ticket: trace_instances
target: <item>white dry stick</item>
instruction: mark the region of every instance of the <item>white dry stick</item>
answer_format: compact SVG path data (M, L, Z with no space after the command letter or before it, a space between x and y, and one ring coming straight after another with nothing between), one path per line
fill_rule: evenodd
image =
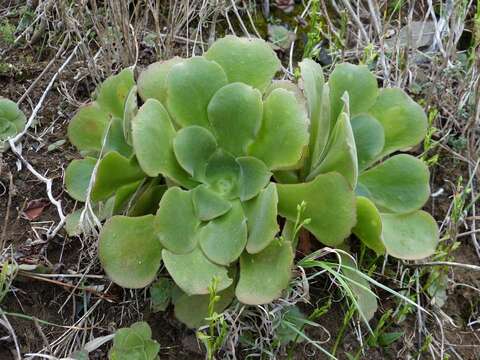
M113 118L111 119L108 124L102 141L102 145L99 156L96 162L89 180L89 184L87 189L85 202L85 206L80 215L79 221L80 227L85 235L92 232L97 236L98 234L94 228L101 229L102 227L101 222L96 215L93 209L91 199L91 195L95 180L98 168L103 155L107 140L111 127Z
M390 75L389 70L387 66L386 61L384 43L384 36L382 27L381 22L378 15L377 9L374 4L372 0L368 0L368 6L372 17L375 30L379 39L380 46L379 50L380 54L380 60L383 70L384 83L389 85Z
M370 42L369 36L368 35L360 19L355 12L350 3L349 0L344 0L342 1L345 7L350 14L352 18L353 22L354 21L367 44Z
M251 36L248 31L240 15L236 6L235 1L231 0L232 10L233 8L234 13L238 20L241 28L244 33L245 36L249 38L251 38Z
M292 74L294 73L293 66L293 55L295 43L295 40L293 40L290 46L289 53L289 62L288 73ZM300 19L304 20L304 18L307 14L311 6L312 2L312 0L310 0L305 7L300 16ZM296 26L294 30L295 35L297 34L298 30L298 26Z
M23 130L13 138L9 139L9 144L12 151L17 157L36 178L45 183L48 197L50 201L57 209L58 215L60 220L56 227L47 231L47 239L53 238L63 226L65 219L60 200L55 199L52 193L52 188L53 180L42 175L22 156L21 152L17 147L16 143L25 135L33 122L47 95L53 86L55 81L59 75L66 67L73 58L78 48L82 41L73 49L73 50L69 57L65 61L55 74L54 74L41 97L32 112Z
M6 317L4 312L0 308L2 319L0 319L0 325L1 325L7 330L11 337L14 343L16 351L17 359L20 360L22 359L20 350L17 338L14 330L7 317Z

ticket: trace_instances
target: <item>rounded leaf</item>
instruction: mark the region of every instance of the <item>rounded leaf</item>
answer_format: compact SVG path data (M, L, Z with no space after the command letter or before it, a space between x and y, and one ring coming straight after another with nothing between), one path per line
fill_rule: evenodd
M281 296L282 291L287 288L291 277L291 270L294 256L291 243L287 241L274 240L267 248L256 254L243 253L240 259L240 274L239 281L236 288L236 296L240 302L250 305L256 305L267 304Z
M121 71L119 74L111 76L102 83L98 91L98 95L96 101L103 110L114 115L114 117L122 118L124 114L124 109L125 101L132 87L135 85L132 68L128 68Z
M198 125L209 128L207 112L207 107L214 94L222 87L227 84L227 79L225 73L219 65L202 57L193 57L172 66L167 78L167 107L175 122L183 127L191 125Z
M173 140L175 136L175 130L170 120L169 114L158 100L152 99L148 99L139 110L136 116L132 122L132 138L136 156L141 167L146 174L152 177L162 174L168 177L186 187L192 187L196 184L185 171L180 166L177 161L173 151Z
M86 159L74 160L70 163L66 169L65 174L65 184L66 190L70 196L76 200L83 202L86 200L87 191L90 181L96 162L96 158L84 158Z
M253 157L238 157L236 160L240 167L239 197L243 201L249 200L254 197L268 184L272 174L263 162Z
M0 96L0 141L5 140L16 135L18 133L22 131L24 127L26 122L26 118L23 112L21 111L16 103L8 99L4 98Z
M381 212L387 212L404 213L419 209L424 205L430 195L429 178L429 172L427 167L423 161L406 154L399 154L388 159L383 163L374 167L360 175L359 180L359 188L357 192L371 199Z
M70 142L80 151L88 151L99 152L102 146L102 142L105 131L109 121L107 113L95 102L81 107L69 123L67 132Z
M174 65L185 60L179 57L175 57L165 61L161 61L150 64L147 68L140 73L137 83L138 85L138 93L144 102L151 98L159 101L165 105L167 96L167 77L173 65Z
M297 84L289 80L273 80L265 92L263 97L266 98L272 92L276 89L280 88L289 91L293 93L299 105L304 113L306 118L309 118L308 113L307 104L307 100L304 94L300 88Z
M235 160L235 158L229 154L219 149L212 156L207 164L205 175L206 182L209 184L212 189L221 195L228 198L234 198L238 196L239 188L240 166Z
M187 253L191 251L196 247L197 243L195 236L200 223L195 214L192 198L192 191L184 191L177 187L173 187L168 189L161 199L158 211L155 218L155 233L163 246L174 253L181 254Z
M99 241L98 256L103 267L108 276L117 284L126 288L143 288L153 281L160 266L161 256L161 246L155 236L153 228L153 222L154 218L151 214L146 216L133 218L122 216L115 216L107 221L101 231Z
M237 259L243 251L247 242L247 222L241 205L238 200L232 203L232 208L225 214L210 221L198 231L197 236L198 241L205 255L213 262L222 265L228 265Z
M419 210L408 214L381 214L383 226L383 240L388 254L397 258L408 260L420 260L434 254L436 248L439 242L439 230L436 221L427 212Z
M259 158L266 164L269 169L274 170L296 167L300 162L304 150L308 144L308 124L305 115L292 92L280 88L272 91L265 101L262 125L260 130L253 144L249 146L248 153L252 156Z
M91 194L92 201L97 201L106 199L112 195L116 190L125 185L133 183L144 178L145 174L136 163L132 162L128 159L116 152L112 151L105 155L105 157L100 160L96 173L95 179Z
M228 84L217 91L208 105L208 118L217 138L219 146L234 155L244 155L246 151L246 147L252 142L260 127L262 118L263 105L260 92L245 84L238 82L236 83Z
M376 160L380 155L384 146L385 139L384 138L384 131L382 125L373 117L367 114L360 114L351 119L351 125L356 146L358 161L358 166L360 171L366 168Z
M379 93L377 81L375 77L365 65L356 65L347 63L343 63L335 66L334 70L330 76L328 83L330 90L332 127L334 125L343 107L342 95L347 91L350 101L350 114L352 117L360 113L367 112L375 102Z
M209 314L210 295L194 295L190 296L186 294L182 293L174 303L174 310L176 318L190 328L197 328L202 326L208 324L207 318ZM218 301L215 302L214 307L214 311L221 314L225 308L231 303L234 297L234 287L231 286L224 290L216 293L218 297Z
M412 147L418 144L425 137L427 132L428 122L426 115L421 106L414 101L402 90L397 88L391 89L382 89L374 105L369 111L383 126L385 135L385 144L381 155L386 155L398 150L404 150Z
M379 212L373 203L366 197L359 196L356 200L357 218L357 222L352 231L366 246L376 252L377 256L385 253L385 247L382 238L382 221Z
M222 197L216 192L212 190L207 186L202 184L198 186L192 190L193 198L192 198L196 215L201 221L206 221L211 220L220 216L224 214L231 209L232 206L230 202L226 200Z
M225 267L215 264L208 260L199 247L196 247L192 252L185 254L175 254L165 249L162 252L162 256L165 266L175 282L183 291L189 295L200 295L209 293L209 288L212 284L214 277L218 281L216 291L224 290L232 284L232 279L228 277L228 271Z
M310 218L311 222L305 226L318 240L326 245L333 246L340 244L350 233L356 221L355 206L355 197L353 192L345 178L339 174L335 172L331 173L319 175L311 182L296 184L276 184L277 188L279 200L278 210L279 214L292 221L296 221L297 213L297 207L303 200L306 204L306 209L304 213L304 218Z
M217 143L215 138L209 130L199 126L189 126L180 130L176 135L173 141L173 147L176 158L185 171L186 171L196 179L201 180L204 178L206 165L208 160L217 149Z
M241 38L230 35L216 41L205 54L205 57L218 63L224 70L228 78L228 82L242 82L260 90L262 92L266 89L272 80L276 72L280 70L281 64L275 53L268 43L260 39L249 38Z
M259 195L244 204L244 210L247 218L248 232L248 238L246 248L247 251L252 254L258 253L268 246L274 239L279 230L279 227L277 221L277 212L278 196L276 187L274 183L270 183L267 188L261 191Z

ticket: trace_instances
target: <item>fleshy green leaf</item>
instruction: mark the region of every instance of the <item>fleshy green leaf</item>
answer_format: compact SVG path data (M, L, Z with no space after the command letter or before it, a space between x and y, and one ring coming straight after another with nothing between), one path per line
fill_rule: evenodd
M288 184L292 184L296 183L301 182L300 179L298 172L294 170L280 170L273 173L274 179L275 177L276 182Z
M161 277L155 282L151 285L149 289L151 298L151 307L153 312L165 311L170 303L171 301L173 289L175 288L174 282L169 278L165 277Z
M358 168L356 147L353 132L350 124L350 120L347 114L342 111L333 130L326 154L324 158L316 168L314 168L307 178L307 181L311 180L317 175L322 173L337 172L344 176L348 181L351 187L355 188L358 176Z
M240 157L235 160L240 166L240 180L239 184L240 198L243 201L249 200L254 197L268 184L272 174L268 169L263 162L253 157Z
M348 236L356 221L355 210L355 196L348 183L343 176L337 173L330 173L317 176L313 181L299 184L276 184L279 198L278 213L290 220L295 222L297 215L297 206L304 201L306 202L306 209L304 213L304 218L310 218L311 222L305 226L319 241L327 245L332 246L339 244Z
M200 229L197 234L198 241L203 251L208 258L215 263L222 265L228 265L237 259L243 251L247 242L247 223L240 201L236 201L232 203L232 208L225 214L211 221Z
M140 216L150 214L154 214L158 211L159 203L167 189L167 185L150 184L138 197L132 207L128 213L129 216Z
M130 157L133 151L132 147L127 143L124 136L123 123L122 119L118 118L113 118L111 121L110 126L107 125L108 132L103 150L103 154L107 153L111 151L115 151L122 155L126 157Z
M303 343L306 339L298 334L303 332L305 327L309 325L318 326L315 324L313 324L311 320L301 311L297 305L292 305L285 308L286 310L284 313L282 310L282 319L278 327L275 332L276 339L281 343L279 344L286 346L290 345L294 343ZM312 316L321 313L321 308L317 308L313 314L312 312Z
M92 173L96 163L96 158L84 158L86 159L73 160L68 166L65 172L65 186L67 191L70 196L76 200L83 202L86 200L87 191L90 181Z
M110 77L105 80L100 87L96 101L102 109L110 113L115 117L122 118L124 114L124 105L131 88L135 85L133 74L131 67L123 70L118 74Z
M214 191L205 185L199 185L193 191L193 202L195 211L197 216L200 220L205 221L211 220L220 216L224 214L231 209L232 206L231 203L223 198Z
M242 83L238 82L236 83L228 84L217 91L208 105L208 118L213 128L220 147L233 154L238 156L246 154L246 147L252 142L260 127L262 119L263 104L261 98L261 94L258 90Z
M129 160L116 152L112 151L105 155L105 157L99 162L94 183L91 194L92 201L97 201L106 199L112 195L120 187L137 181L145 177L145 175L139 166Z
M250 305L255 305L266 304L278 298L287 286L291 278L291 269L294 256L291 243L287 241L274 240L269 246L259 253L255 254L249 254L244 252L240 258L240 277L236 289L236 296L240 302Z
M365 245L374 251L379 255L385 254L385 247L382 238L382 221L379 212L375 206L368 198L359 196L356 200L357 218L357 222L352 231Z
M123 121L119 118L111 118L95 101L87 106L83 106L76 114L68 126L68 136L71 143L76 146L78 150L90 153L98 153L102 148L106 130L108 132L103 152L116 151L125 156L131 156L132 149L125 140L123 128Z
M155 231L158 238L163 246L174 253L182 254L190 252L196 247L197 243L195 236L200 223L195 214L192 198L192 191L184 191L177 187L173 187L168 189L162 198L159 207L155 220Z
M239 188L240 166L235 160L235 158L229 154L219 149L212 156L207 164L205 175L206 181L214 191L228 198L234 198L238 196Z
M151 98L159 101L164 105L166 104L167 92L167 76L172 66L185 60L179 57L175 57L165 61L161 61L150 64L147 68L140 73L137 83L138 85L138 93L144 102Z
M376 160L380 154L384 146L384 131L382 125L373 117L367 114L360 114L351 119L351 125L355 141L357 153L359 170L361 171L366 168Z
M67 215L66 218L64 227L67 233L70 237L81 235L83 231L82 224L80 223L81 215L85 208L80 208ZM92 204L93 211L100 222L112 216L113 212L113 198L106 200L108 201Z
M128 95L125 102L125 106L123 118L123 130L124 138L128 145L132 145L132 138L131 140L132 134L131 123L138 111L137 90L137 86L133 86Z
M257 137L252 145L248 148L248 154L260 159L266 164L269 169L274 170L290 168L297 166L301 159L304 150L308 144L308 127L307 120L304 113L297 102L293 93L283 89L275 89L268 97L265 101L264 106L263 122Z
M215 277L217 278L217 291L224 290L232 284L232 279L228 277L228 273L227 268L213 263L207 259L201 250L197 247L190 253L180 255L172 253L165 249L161 252L165 266L177 285L186 293L190 295L200 295L209 293L208 289Z
M217 148L217 143L215 138L209 130L199 126L189 126L180 130L175 137L173 141L173 147L176 158L183 169L193 176L196 180L203 180L205 173L207 162Z
M177 64L172 67L167 78L167 107L175 122L184 127L191 125L198 125L209 128L207 112L207 106L215 93L222 87L227 84L227 78L221 67L216 63L208 60L202 57L193 57Z
M313 166L315 166L318 158L326 147L330 130L330 116L329 112L330 108L329 87L324 85L324 77L321 65L310 59L305 59L299 64L301 72L303 90L307 99L308 110L308 114L310 121L310 132L309 153L310 159L309 163Z
M344 254L341 254L342 264L342 271L347 279L346 280L352 292L356 299L357 304L357 309L360 313L360 317L366 322L370 321L374 316L378 306L377 303L377 296L371 291L369 283L365 278L358 274L361 270L359 270L353 260L348 256Z
M26 118L23 112L21 111L16 103L8 99L4 98L0 96L0 141L5 140L16 135L18 133L23 130L26 122Z
M88 105L81 107L69 123L67 133L70 141L79 151L88 151L99 152L102 146L102 142L105 130L109 122L107 113L95 102Z
M228 82L242 82L258 89L262 92L267 88L276 73L280 68L281 64L275 53L268 43L260 39L255 39L241 38L233 36L225 36L224 38L217 40L205 54L207 59L216 61L224 70L228 78Z
M80 219L83 208L74 211L66 215L65 223L64 228L67 233L68 236L71 237L81 235L82 231L80 224Z
M430 214L424 211L419 210L408 214L381 214L383 226L383 239L387 253L395 257L407 260L420 260L434 254L436 248L439 242L439 232L437 224Z
M208 323L205 319L209 314L208 309L210 301L210 295L195 295L189 296L186 294L182 293L178 299L176 300L174 305L175 317L190 328L197 328ZM220 313L231 303L234 297L234 286L231 286L226 289L216 294L219 298L217 302L215 302L214 309L215 312Z
M160 349L160 345L156 341L151 339L152 333L149 325L145 322L138 322L127 328L118 329L115 335L113 345L108 354L108 360L159 360L158 353Z
M124 212L128 204L141 185L143 180L138 180L140 181L133 182L122 186L117 189L115 193L114 202L113 213L120 214ZM133 216L130 213L129 216ZM141 215L146 215L145 213Z
M412 147L418 144L426 135L428 122L425 113L420 105L415 102L401 89L396 88L392 89L382 89L375 104L369 111L383 126L385 134L385 144L381 155L386 155L398 150L404 150Z
M383 163L376 166L360 175L359 180L360 189L359 193L371 199L381 212L389 212L404 213L419 209L424 205L430 195L429 178L429 172L427 167L423 161L406 154L399 154L388 159Z
M277 212L278 196L276 186L272 183L270 183L267 188L261 191L259 195L248 202L244 203L244 209L247 217L248 233L248 239L246 249L249 253L254 254L259 252L266 248L274 239L279 230L277 219Z
M360 113L367 112L375 102L379 92L376 78L369 70L367 66L361 65L355 65L347 63L343 63L335 66L334 70L330 76L329 81L331 105L331 113L332 125L333 127L343 107L342 97L344 92L348 92L350 103L350 114L352 117Z
M179 165L174 155L172 142L175 136L175 130L170 120L168 113L160 102L154 99L149 99L139 110L136 116L132 122L132 137L136 156L141 167L146 174L152 177L158 176L161 173L182 185L186 187L191 187L195 185L186 172Z
M106 222L101 232L99 240L98 256L107 275L117 284L126 288L140 288L144 287L153 281L160 266L161 256L161 246L154 233L153 224L154 216L149 215L145 216L132 218L123 216L114 216Z
M308 118L307 100L304 94L297 84L291 81L287 80L273 80L267 89L264 94L264 98L268 97L270 93L279 88L289 91L293 93L300 107L305 114L305 117Z

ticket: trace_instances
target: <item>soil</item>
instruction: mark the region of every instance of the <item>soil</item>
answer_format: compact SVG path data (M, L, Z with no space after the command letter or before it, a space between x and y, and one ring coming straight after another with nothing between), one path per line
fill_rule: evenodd
M101 301L91 324L93 337L108 335L118 327L126 326L142 317L152 325L153 336L161 345L161 359L204 359L204 354L193 333L175 320L171 310L164 313L151 313L143 292L137 292L137 303L124 303L123 298L133 299L118 287L112 286L108 292L108 300L100 299L95 292L72 291L73 282L62 278L52 278L57 282L53 283L18 274L1 306L16 333L23 354L37 352L60 336L66 330L60 327L73 324L96 302ZM51 240L46 241L45 230L59 222L55 207L47 206L38 218L31 222L22 214L30 201L46 198L45 185L32 176L23 166L18 170L18 161L10 151L5 151L0 157L0 227L11 256L20 265L37 265L42 271L54 274L80 271L85 264L85 255L79 238L68 238L63 231ZM95 85L85 76L79 82L75 77L79 72L86 73L84 63L76 62L63 73L50 92L36 119L36 124L23 140L22 154L38 172L54 179L53 196L61 200L64 211L68 213L75 205L64 191L62 183L63 172L69 161L80 156L68 142L49 152L48 145L66 139L66 127L76 107L67 101L62 93L67 89L72 97L79 101L86 101ZM467 326L480 315L480 273L454 267L451 271L455 284L449 285L448 298L442 310L456 323L443 328L447 340L463 360L480 360L479 325ZM26 47L8 51L1 61L12 65L10 72L0 74L0 95L17 101L54 55L52 51ZM437 219L444 219L450 204L452 191L450 184L455 184L460 175L468 179L467 171L462 164L454 161L448 153L440 152L440 162L433 170L432 192L443 186L446 191L427 205ZM419 347L413 337L416 332L414 319L410 318L400 324L394 326L388 331L405 331L405 339L412 339L411 343L398 341L387 348L371 348L363 354L363 359L406 359L408 354L414 354ZM324 347L330 350L338 334L345 310L339 301L318 321L330 334L330 339ZM58 65L45 74L21 106L28 117ZM455 262L480 265L469 237L460 238L461 244L454 254ZM348 327L345 338L337 352L338 359L347 359L346 353L356 353L359 345L352 328ZM0 360L14 359L14 343L2 326L0 332ZM312 357L313 348L301 344L294 351L294 359L322 359L328 358L317 351ZM313 340L325 339L326 333L322 330L315 329L306 331ZM389 309L393 302L386 294L379 292L383 310ZM90 359L106 359L106 347L104 346L90 355ZM153 61L145 50L141 55L141 64ZM106 282L87 280L84 285L105 286ZM321 290L312 297L312 302L322 299L325 293ZM102 274L101 268L93 266L91 274ZM378 314L371 324L373 329L382 314ZM21 318L15 314L27 314L31 319ZM422 358L429 359L429 353L422 353ZM430 319L430 326L439 331ZM57 326L47 325L41 321L52 323Z

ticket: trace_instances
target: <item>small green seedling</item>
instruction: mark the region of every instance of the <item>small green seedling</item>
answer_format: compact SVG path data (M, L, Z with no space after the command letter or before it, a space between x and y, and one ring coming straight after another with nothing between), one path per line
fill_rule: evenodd
M26 118L24 114L18 107L16 103L6 98L0 97L0 152L5 151L8 147L8 139L12 138L16 135L23 130L26 122Z
M158 354L161 346L154 340L152 340L152 333L149 325L145 322L136 322L128 328L119 329L115 334L113 341L113 345L108 355L109 360L159 360Z
M405 259L419 259L432 254L438 241L438 228L431 216L420 210L429 197L429 173L422 161L405 154L391 155L420 143L426 134L427 122L421 107L399 89L379 89L375 78L365 66L338 64L326 84L320 65L308 59L300 63L299 83L273 79L280 67L280 60L264 40L228 36L215 42L204 55L186 59L176 58L152 64L143 71L135 83L132 69L127 69L106 80L98 90L95 101L81 108L69 124L69 139L85 157L68 165L65 177L66 189L75 200L88 203L89 209L108 208L112 211L99 236L99 258L106 272L115 283L128 288L141 288L150 284L156 277L162 261L178 288L178 296L172 296L176 316L191 327L200 327L208 313L209 287L215 278L218 300L214 311L221 312L235 298L244 304L253 305L269 303L280 296L289 283L296 244L279 235L278 216L286 219L286 226L292 226L297 219L298 205L303 204L304 227L325 245L338 247L353 233L373 251ZM205 310L201 315L191 313L196 306Z

